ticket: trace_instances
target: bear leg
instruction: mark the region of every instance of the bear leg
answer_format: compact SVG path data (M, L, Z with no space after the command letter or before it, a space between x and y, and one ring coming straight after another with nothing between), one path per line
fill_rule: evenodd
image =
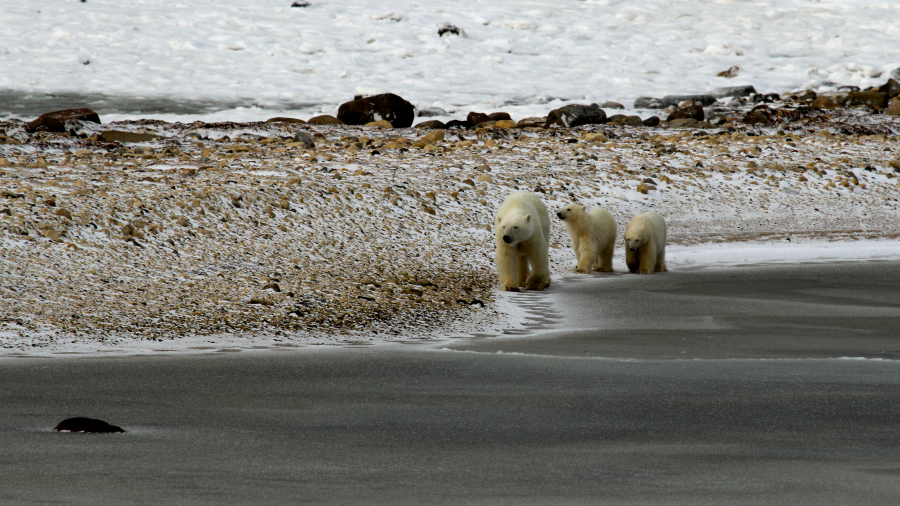
M518 282L517 286L524 286L529 276L529 263L528 259L525 255L519 254L517 255L518 271Z
M516 251L504 244L498 244L496 252L497 269L501 287L505 291L519 291L520 282L519 277L519 263Z
M587 274L592 272L594 264L598 255L596 245L589 241L584 241L582 244L581 250L578 255L578 263L574 272Z
M600 272L613 272L613 261L614 243L610 242L606 247L601 250L598 256L598 268Z
M640 262L640 249L637 251L632 251L626 247L626 263L629 271L633 273L638 271Z
M648 243L638 248L640 255L639 267L637 271L638 274L650 274L655 270L656 264L656 253L655 249L651 249L652 244Z
M665 250L663 249L657 256L655 272L667 272L668 270L666 266L665 257Z

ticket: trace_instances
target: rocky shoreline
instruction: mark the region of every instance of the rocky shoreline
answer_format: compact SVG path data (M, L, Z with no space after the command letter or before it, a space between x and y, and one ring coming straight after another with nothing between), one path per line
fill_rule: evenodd
M673 243L800 238L876 238L900 236L900 119L866 104L828 109L811 106L821 96L794 95L728 104L726 114L696 98L676 101L668 117L653 126L611 116L600 122L576 125L561 112L532 120L489 119L461 128L397 128L382 118L356 126L281 118L259 123L169 123L151 120L104 123L65 118L61 133L13 119L0 123L0 346L9 350L51 346L67 342L264 334L285 342L371 342L428 337L449 329L474 329L495 320L492 218L496 206L511 190L539 191L551 209L572 200L612 210L621 228L632 214L652 208L667 217ZM553 268L556 275L569 271L574 258L563 226L553 226ZM680 122L670 115L699 105L705 119ZM766 121L745 121L756 112Z

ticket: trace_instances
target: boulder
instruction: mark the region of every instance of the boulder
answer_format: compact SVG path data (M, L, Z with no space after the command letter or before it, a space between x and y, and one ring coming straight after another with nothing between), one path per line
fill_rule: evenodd
M757 93L753 85L745 85L743 86L735 86L718 88L711 93L711 95L717 98L723 98L746 97Z
M66 131L65 122L76 120L100 124L101 122L98 114L94 111L88 108L82 108L78 109L70 109L51 112L43 114L36 119L26 124L25 127L26 132L33 133L39 131L56 132L61 133Z
M533 127L543 127L547 120L547 117L527 117L529 118L524 118L517 122L517 126L520 128Z
M705 118L703 107L695 103L691 103L691 104L678 109L672 113L667 117L667 121L670 122L677 119L693 118L699 121L703 121Z
M363 126L370 127L393 128L393 127L392 123L391 123L386 120L377 120L379 121L375 121L367 123Z
M296 142L300 142L304 143L307 148L311 148L315 147L315 141L313 137L308 134L304 132L297 132L291 141Z
M747 114L743 120L743 123L749 124L766 125L772 125L775 121L775 115L772 109L765 105L757 106Z
M660 118L656 116L652 116L642 121L644 126L651 127L655 127L659 126L660 122Z
M887 108L884 113L886 115L896 116L900 116L900 99L894 99Z
M442 109L438 108L425 108L417 110L417 117L431 117L448 116L449 114L448 112Z
M892 78L891 77L886 84L881 86L878 91L887 94L889 98L893 98L900 95L900 80Z
M713 104L717 101L716 96L704 94L698 95L670 95L664 96L661 100L662 104L662 108L673 106L677 107L680 102L690 101L705 107Z
M718 77L733 78L738 76L740 72L740 67L736 66L733 66L728 69L717 74Z
M695 118L679 118L671 121L667 122L669 127L674 128L685 128L690 127L697 126L698 122Z
M466 121L473 125L478 125L487 121L491 121L488 114L473 111L473 112L468 113Z
M493 121L512 120L511 116L505 112L494 112L489 114L487 120L489 121Z
M415 128L440 129L444 129L447 128L446 124L440 121L436 120L427 121L421 122L415 125Z
M104 131L98 136L98 140L109 143L114 142L124 143L147 142L160 138L160 136L154 134L117 131Z
M633 108L644 109L662 109L665 107L660 99L651 97L640 97L635 100Z
M464 30L450 23L444 22L437 24L438 28L438 35L442 37L446 35L449 36L455 35L456 36L461 36L465 37L466 35Z
M347 123L333 116L329 115L321 115L310 118L307 122L308 124L317 125L343 125Z
M811 102L810 107L817 109L836 109L840 106L830 98L825 96L821 96L816 98Z
M412 125L415 114L415 110L412 104L395 94L388 93L357 99L340 105L337 118L349 125L363 125L382 120L388 121L394 128L406 128Z
M602 108L613 109L624 109L624 105L620 103L611 101L607 101L602 104L601 105Z
M544 126L547 127L554 125L567 128L590 124L603 124L607 122L607 118L605 113L602 108L595 104L588 105L572 104L551 111L548 115L547 121Z
M94 433L124 433L125 431L120 427L113 425L101 420L79 417L64 419L53 430L60 431Z
M845 107L864 106L868 105L880 111L886 108L888 104L888 98L886 94L876 91L860 91L856 92L850 92L845 103Z
M503 128L507 129L510 128L514 128L518 126L516 122L512 120L506 119L503 119L496 121L494 126L498 128Z
M473 126L469 121L465 120L452 120L447 122L445 126L446 129L467 129Z
M296 118L282 117L273 117L265 121L268 123L278 123L301 124L307 123L301 119Z

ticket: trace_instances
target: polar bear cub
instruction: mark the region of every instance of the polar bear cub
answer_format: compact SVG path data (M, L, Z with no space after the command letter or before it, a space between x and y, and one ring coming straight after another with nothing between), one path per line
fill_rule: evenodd
M617 231L615 220L610 212L601 208L595 208L587 213L583 205L576 203L566 205L556 214L564 223L571 237L573 248L578 261L575 271L579 273L591 273L595 268L603 272L613 272L612 260Z
M630 271L640 274L649 274L653 272L666 272L665 255L666 231L666 223L662 216L654 212L646 212L633 218L625 230L624 237L626 248L626 263Z
M497 211L495 225L497 269L502 290L517 291L523 285L526 289L541 290L550 285L549 254L550 220L548 211L543 203L533 192L516 192L508 196Z

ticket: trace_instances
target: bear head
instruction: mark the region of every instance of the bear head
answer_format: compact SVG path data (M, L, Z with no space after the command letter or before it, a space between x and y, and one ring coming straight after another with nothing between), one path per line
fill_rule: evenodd
M635 251L649 241L649 232L643 223L639 225L630 224L625 231L624 238L627 250Z
M565 220L571 217L576 218L584 214L584 206L580 204L576 203L572 203L567 205L558 212L557 211L557 215L561 220Z
M502 239L507 245L515 245L532 237L535 229L535 219L529 214L518 214L497 219L497 237Z

